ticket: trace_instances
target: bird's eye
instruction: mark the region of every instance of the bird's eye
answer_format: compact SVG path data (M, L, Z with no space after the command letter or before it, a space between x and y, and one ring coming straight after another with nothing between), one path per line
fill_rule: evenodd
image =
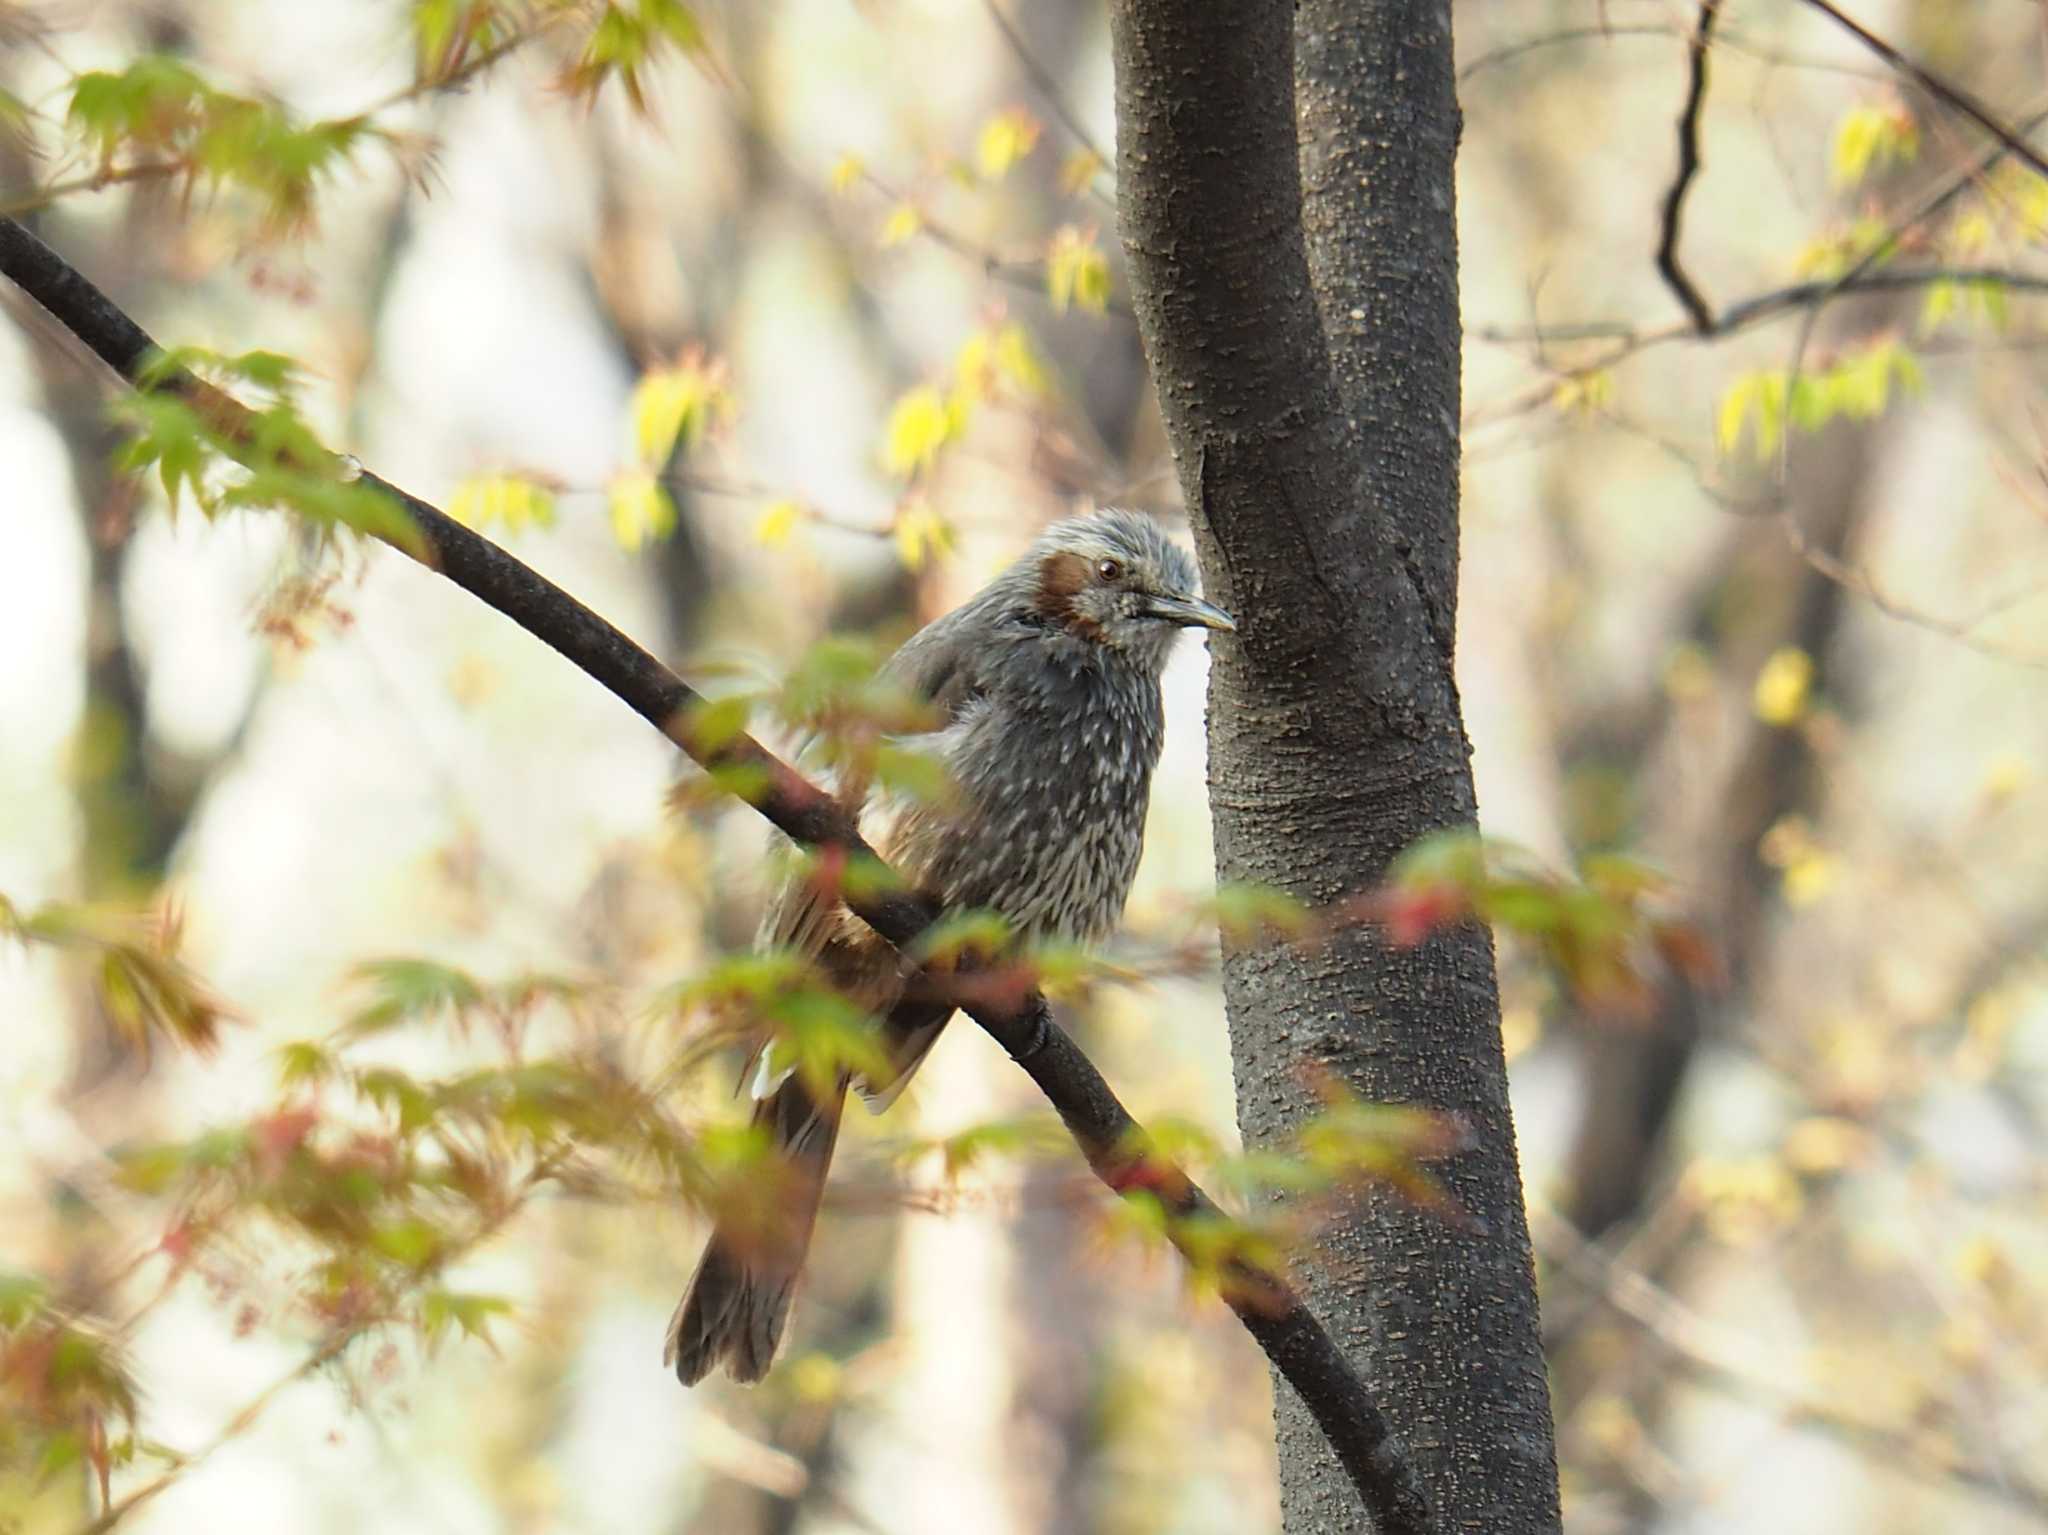
M1111 583L1122 579L1125 573L1125 567L1121 562L1113 558L1102 558L1096 568L1097 577L1104 583Z

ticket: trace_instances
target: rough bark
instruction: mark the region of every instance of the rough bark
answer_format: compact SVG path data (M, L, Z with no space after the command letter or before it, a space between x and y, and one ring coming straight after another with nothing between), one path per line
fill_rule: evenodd
M1242 634L1215 643L1210 700L1211 797L1220 877L1265 882L1318 905L1379 883L1393 858L1426 832L1474 822L1469 756L1451 672L1456 559L1458 358L1452 182L1456 121L1446 7L1391 3L1303 4L1305 157L1296 134L1294 4L1268 0L1218 7L1173 0L1114 0L1120 202L1134 297L1211 595L1240 615ZM1468 927L1399 953L1362 930L1312 953L1281 944L1227 947L1223 963L1242 1126L1249 1142L1274 1142L1315 1109L1304 1068L1332 1071L1367 1099L1428 1104L1461 1114L1475 1140L1442 1174L1477 1226L1464 1230L1391 1197L1369 1200L1327 1238L1331 1260L1308 1284L1404 1438L1444 1528L1524 1533L1558 1527L1556 1476L1528 1240L1508 1104L1490 938ZM1285 1385L1277 1387L1284 1520L1290 1532L1370 1529Z

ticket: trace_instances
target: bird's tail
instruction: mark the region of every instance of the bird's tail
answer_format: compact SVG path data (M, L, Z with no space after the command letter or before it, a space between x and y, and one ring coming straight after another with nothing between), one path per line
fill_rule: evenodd
M826 1174L833 1153L848 1086L843 1078L831 1094L820 1097L797 1075L790 1076L757 1106L755 1122L769 1125L783 1175L766 1181L773 1194L742 1215L722 1217L668 1329L664 1358L685 1385L693 1385L721 1361L740 1382L759 1381L772 1363L816 1222Z

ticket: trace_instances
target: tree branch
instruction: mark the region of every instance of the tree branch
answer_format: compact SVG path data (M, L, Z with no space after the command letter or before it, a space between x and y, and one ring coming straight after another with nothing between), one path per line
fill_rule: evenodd
M1686 274L1677 253L1684 199L1702 164L1698 139L1699 122L1708 83L1708 56L1713 30L1720 13L1720 0L1701 0L1698 22L1689 42L1689 89L1678 124L1679 160L1677 175L1664 200L1656 262L1658 270L1689 315L1698 334L1711 334L1715 324L1711 306Z
M1475 326L1467 333L1478 339L1505 345L1554 342L1613 342L1595 358L1558 369L1539 384L1502 401L1474 408L1462 420L1467 430L1516 417L1555 401L1559 379L1583 378L1618 366L1641 352L1677 342L1698 341L1717 343L1751 327L1806 310L1842 295L1907 290L1943 283L1995 285L2026 293L2048 293L2048 276L2004 268L1974 266L1875 270L1847 281L1840 279L1812 280L1761 293L1727 305L1704 334L1685 321L1645 329L1627 321L1591 321L1548 326Z
M800 844L874 858L847 810L747 735L708 747L691 727L701 695L611 624L478 533L365 471L359 482L384 492L409 512L417 537L388 543L483 601L562 654L712 773L746 770L761 786L748 800L768 821ZM1419 1535L1434 1528L1418 1482L1378 1405L1325 1330L1281 1279L1240 1265L1228 1275L1223 1297L1282 1374L1310 1407L1350 1478L1386 1535ZM1221 1213L1184 1172L1150 1153L1143 1133L1089 1058L1053 1020L1043 996L1035 992L1013 1005L975 1001L964 1009L1017 1061L1052 1104L1099 1178L1119 1194L1139 1187L1154 1193L1177 1219L1168 1223L1168 1236L1187 1254L1187 1221ZM0 218L0 270L132 387L159 349L146 331L13 218ZM943 913L930 898L902 887L846 896L850 909L898 949L907 948ZM171 374L151 387L219 404L218 392L189 374Z
M1508 65L1539 51L1580 43L1649 38L1668 38L1685 35L1682 26L1653 24L1599 24L1566 28L1516 39L1474 57L1459 68L1457 78L1461 88L1482 73ZM1884 72L1824 58L1790 52L1750 40L1723 27L1716 31L1716 48L1737 52L1764 64L1875 79L1888 78Z
M1804 0L1810 6L1830 18L1898 72L1953 109L1970 119L2040 175L2048 176L2048 161L2015 131L1967 93L1940 78L1844 13L1828 0Z

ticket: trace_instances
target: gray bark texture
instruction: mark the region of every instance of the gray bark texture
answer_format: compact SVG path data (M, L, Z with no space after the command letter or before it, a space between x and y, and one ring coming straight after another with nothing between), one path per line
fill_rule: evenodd
M1458 128L1448 6L1441 0L1113 0L1122 231L1138 315L1212 598L1240 616L1241 634L1214 642L1209 718L1211 795L1220 878L1268 883L1318 906L1377 885L1398 854L1428 832L1475 822L1469 755L1452 674L1457 552L1459 355L1453 165ZM1316 1311L1363 1372L1421 1474L1441 1528L1515 1535L1558 1528L1557 1479L1530 1252L1509 1110L1490 937L1469 925L1402 952L1359 929L1315 951L1276 942L1226 946L1224 972L1242 1128L1249 1144L1273 1144L1317 1110L1311 1076L1326 1070L1368 1100L1430 1105L1462 1116L1475 1144L1437 1170L1474 1223L1464 1230L1389 1195L1365 1198L1326 1239L1326 1262L1304 1277ZM1289 1535L1372 1529L1303 1406L1276 1381L1283 1514Z

